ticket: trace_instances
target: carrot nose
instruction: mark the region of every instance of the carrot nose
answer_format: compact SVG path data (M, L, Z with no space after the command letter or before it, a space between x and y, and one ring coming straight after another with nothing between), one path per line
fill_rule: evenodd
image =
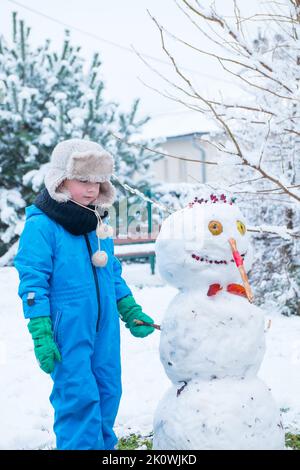
M230 244L234 260L239 271L244 285L247 297L250 303L252 303L254 299L253 293L252 293L247 274L244 267L243 263L243 259L238 250L237 251L237 246L236 242L234 238L229 238L229 244Z

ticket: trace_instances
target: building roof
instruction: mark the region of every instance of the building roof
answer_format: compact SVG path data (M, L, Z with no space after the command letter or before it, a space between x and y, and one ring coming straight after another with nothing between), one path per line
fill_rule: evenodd
M158 138L162 138L173 139L183 137L192 137L196 134L202 135L211 132L216 131L218 128L215 122L209 119L199 112L191 111L179 111L168 114L164 114L156 116L150 119L144 126L142 133L140 137L145 139Z

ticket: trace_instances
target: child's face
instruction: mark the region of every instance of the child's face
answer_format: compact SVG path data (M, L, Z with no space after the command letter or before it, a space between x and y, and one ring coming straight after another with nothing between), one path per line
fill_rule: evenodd
M99 194L100 187L100 183L96 183L85 181L81 181L73 179L69 180L67 179L62 183L61 190L65 189L69 191L73 200L81 204L86 205L92 204L97 198Z

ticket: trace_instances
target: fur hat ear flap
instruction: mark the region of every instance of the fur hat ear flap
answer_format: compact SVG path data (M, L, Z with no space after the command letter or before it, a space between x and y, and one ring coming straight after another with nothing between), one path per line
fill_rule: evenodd
M97 205L107 208L111 206L115 200L116 198L116 191L114 187L110 181L106 181L100 183L99 195L94 204Z
M66 179L64 175L63 176L61 170L54 168L50 168L46 174L44 179L45 185L52 199L56 200L58 202L67 202L71 197L70 193L65 190L66 191L59 191L58 189L62 182Z

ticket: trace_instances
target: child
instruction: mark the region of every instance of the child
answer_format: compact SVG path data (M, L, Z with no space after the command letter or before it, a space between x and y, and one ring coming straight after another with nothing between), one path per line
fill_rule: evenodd
M108 212L100 216L94 207L107 208L114 202L115 191L110 181L113 168L113 157L97 143L85 140L71 139L59 143L52 153L49 170L45 178L45 188L37 197L33 205L26 208L26 221L15 262L20 278L19 294L22 299L25 318L30 319L28 326L34 342L34 351L41 368L52 377L54 384L50 399L55 411L54 428L57 440L57 449L114 449L117 440L113 428L118 409L121 393L120 342L119 315L134 336L144 337L153 332L153 327L136 325L134 319L153 323L152 319L143 313L141 307L136 304L131 291L122 277L121 264L114 255L112 237L102 239L110 227L102 222ZM95 229L101 238L101 246Z

